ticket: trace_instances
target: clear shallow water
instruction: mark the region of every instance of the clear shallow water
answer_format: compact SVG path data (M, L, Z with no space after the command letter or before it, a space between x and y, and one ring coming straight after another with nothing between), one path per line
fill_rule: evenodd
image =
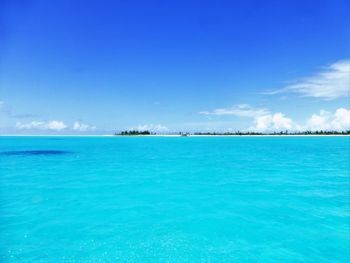
M0 262L318 262L350 262L350 152L350 137L235 137L91 137L0 137Z

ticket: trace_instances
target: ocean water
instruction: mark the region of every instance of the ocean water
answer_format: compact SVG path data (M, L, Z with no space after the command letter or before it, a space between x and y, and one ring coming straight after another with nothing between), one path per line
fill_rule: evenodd
M316 262L350 262L350 137L0 137L0 262Z

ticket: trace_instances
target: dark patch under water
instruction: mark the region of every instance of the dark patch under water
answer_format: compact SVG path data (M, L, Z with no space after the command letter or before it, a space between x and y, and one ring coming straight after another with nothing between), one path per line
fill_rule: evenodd
M72 153L70 151L54 150L24 150L22 151L12 151L0 152L0 155L23 155L27 156L43 155L60 155Z

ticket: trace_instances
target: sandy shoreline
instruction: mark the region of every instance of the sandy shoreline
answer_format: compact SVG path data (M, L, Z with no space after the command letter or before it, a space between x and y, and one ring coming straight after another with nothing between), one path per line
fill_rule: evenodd
M109 134L105 135L74 135L70 134L62 135L35 135L13 134L5 134L1 135L0 133L0 137L329 137L350 136L349 134L332 134L328 135L314 134L307 135L299 134L301 135L295 134L296 135L288 134L279 134L273 135L269 134L255 135L188 135L184 136L177 134L167 134L145 135L113 135Z

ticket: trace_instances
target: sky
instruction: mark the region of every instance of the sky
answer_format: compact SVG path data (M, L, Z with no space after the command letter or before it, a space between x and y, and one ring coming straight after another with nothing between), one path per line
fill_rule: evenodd
M0 0L0 134L107 134L128 129L150 130L158 133L212 131L257 131L262 132L286 130L350 130L350 0L326 0L254 1L250 0L208 1L179 0L173 1L78 0L36 1Z

